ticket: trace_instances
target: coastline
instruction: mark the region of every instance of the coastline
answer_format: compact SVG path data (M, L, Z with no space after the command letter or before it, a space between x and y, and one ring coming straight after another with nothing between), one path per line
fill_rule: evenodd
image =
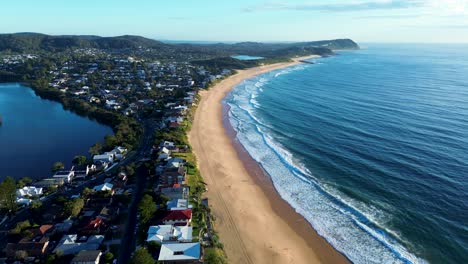
M318 56L294 58L293 62L279 63L243 70L217 84L208 91L203 91L189 136L189 140L197 157L200 170L208 187L206 195L210 202L212 210L216 218L216 228L219 233L230 263L350 263L345 257L337 251L323 238L319 236L312 226L285 201L280 197L269 178L258 163L253 160L240 143L236 141L235 132L230 125L227 115L227 108L222 102L231 89L244 80L271 71L299 64L304 60Z

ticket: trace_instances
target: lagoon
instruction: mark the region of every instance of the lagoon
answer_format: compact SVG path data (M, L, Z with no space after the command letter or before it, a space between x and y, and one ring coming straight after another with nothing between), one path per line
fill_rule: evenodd
M0 127L0 181L7 176L11 176L17 179L27 176L34 179L38 179L51 176L51 167L55 161L63 161L69 168L74 155L88 155L88 149L95 143L103 140L104 136L112 133L112 129L108 127L64 109L60 103L42 99L35 94L33 90L26 86L12 83L0 84L0 114L3 119L3 123Z
M253 60L257 60L264 59L264 57L255 56L243 55L234 55L236 56L231 56L232 58L244 61Z

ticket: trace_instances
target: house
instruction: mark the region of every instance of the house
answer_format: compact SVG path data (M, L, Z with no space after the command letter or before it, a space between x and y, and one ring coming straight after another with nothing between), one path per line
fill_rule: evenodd
M184 160L180 158L176 157L169 159L166 164L166 167L167 169L178 168L184 165Z
M160 151L159 152L158 160L166 160L170 158L170 150L165 147L162 147Z
M96 165L94 164L90 165L87 165L79 167L78 166L75 170L75 178L77 179L81 178L85 178L91 173L96 171L97 169Z
M176 210L180 210L191 209L192 207L188 202L188 200L186 199L173 199L167 202L167 206L168 210L172 211Z
M106 153L108 154L94 155L93 157L93 161L95 164L104 163L112 163L114 160L114 155L110 153Z
M58 232L65 233L69 231L73 225L73 220L68 219L60 223L55 224L54 229Z
M82 250L84 251L80 251L77 256L74 257L70 263L71 264L99 264L100 259L102 254L102 252L98 250Z
M38 197L42 195L43 193L43 188L37 188L33 186L26 186L22 188L17 190L16 193L17 197L23 198L24 197Z
M170 242L192 242L192 234L193 228L189 226L183 226L161 225L156 226L150 226L148 230L147 242L154 241L160 244Z
M165 264L176 263L198 263L201 255L201 250L200 243L169 243L167 244L162 244L158 260Z
M103 183L105 184L98 185L93 188L93 190L97 192L102 191L114 192L113 191L113 184L109 183Z
M161 142L159 146L160 148L165 147L170 150L174 148L175 148L175 143L173 142L168 141L164 141L162 142Z
M29 238L25 238L21 240L17 243L8 243L4 251L8 257L12 258L16 257L16 252L21 251L26 252L27 256L32 257L38 257L43 256L46 252L48 248L49 244L49 238L44 236L38 239L36 238L31 239Z
M73 166L71 170L65 170L57 171L53 177L54 178L59 179L63 179L64 183L70 183L73 179L75 174L74 173L74 169Z
M106 223L104 221L101 217L96 217L96 218L88 220L89 221L83 222L81 229L80 227L80 231L81 233L90 234L94 234L99 233L107 227Z
M34 186L38 188L40 187L44 188L59 187L63 185L65 183L63 178L47 178L45 179L44 179L34 183Z
M180 226L187 225L191 222L192 216L192 209L187 209L185 210L180 210L170 211L162 220L165 225L175 225Z
M38 257L43 256L46 252L48 248L49 244L49 238L45 235L53 230L53 225L43 225L37 228L29 229L28 230L31 234L31 235L22 239L17 243L8 243L5 249L5 252L8 257L15 257L17 251L22 251L26 252L27 256L32 257Z
M70 235L64 235L56 247L53 252L55 253L59 252L64 255L75 254L83 250L94 250L98 249L105 237L101 235L95 235L87 237L83 237L79 238L77 234L72 234Z
M160 179L160 183L164 185L173 184L183 184L185 180L186 172L185 167L181 166L177 168L166 168L162 174L161 175Z
M38 188L30 186L26 187L24 187L16 191L16 203L19 205L24 205L28 206L31 202L31 197L38 197L42 195L43 193L43 188Z
M161 194L171 199L188 199L189 192L189 188L186 186L185 186L178 184L174 184L169 187L161 188Z

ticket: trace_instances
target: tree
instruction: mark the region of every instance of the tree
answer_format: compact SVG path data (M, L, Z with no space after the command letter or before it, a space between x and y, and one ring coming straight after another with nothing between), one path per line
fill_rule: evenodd
M23 250L18 250L20 251L16 251L15 254L15 258L21 260L23 260L27 258L28 256L27 252Z
M87 187L85 187L82 192L82 196L85 197L86 197L93 193L93 190Z
M98 142L97 143L90 147L89 152L89 153L93 155L97 155L101 153L102 149L102 144Z
M9 176L8 175L0 185L0 203L1 207L13 212L17 210L16 197L16 184L15 180L11 177Z
M40 201L33 201L31 204L31 208L34 209L40 209L42 206L42 202Z
M226 264L228 263L224 254L222 250L220 249L213 248L209 248L205 250L204 255L204 263L209 264Z
M156 262L150 254L146 248L140 248L134 252L132 257L130 261L131 264L155 264Z
M156 212L157 210L157 206L153 199L152 195L145 194L141 200L138 207L141 217L141 222L144 224L148 223Z
M104 257L104 263L107 264L111 264L114 258L114 256L111 252L107 252L104 256L103 259Z
M20 179L17 183L17 187L19 188L23 188L25 186L31 185L30 184L34 181L30 178L28 177L24 177Z
M116 136L112 135L106 135L105 138L105 146L110 149L111 148L113 148L118 145L118 138L117 140Z
M31 222L30 224L29 220L24 220L26 221L18 222L15 227L16 228L11 229L10 232L12 234L19 234L24 230L30 227L31 227Z
M65 202L64 206L64 210L67 215L74 217L78 216L84 206L84 201L82 198L78 198L76 199L75 199Z
M55 162L52 167L52 172L54 172L54 173L65 168L65 166L63 162Z
M76 165L79 166L85 165L87 163L87 159L86 156L75 156L72 162Z

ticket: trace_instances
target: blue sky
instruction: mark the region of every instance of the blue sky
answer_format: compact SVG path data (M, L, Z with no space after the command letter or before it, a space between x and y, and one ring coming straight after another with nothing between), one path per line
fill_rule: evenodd
M76 1L54 0L3 0L0 16L0 33L23 32L37 32L51 34L89 34L107 36L128 34L160 39L187 40L238 41L298 41L340 38L351 38L359 42L468 42L468 0L301 0L225 0L84 0Z

